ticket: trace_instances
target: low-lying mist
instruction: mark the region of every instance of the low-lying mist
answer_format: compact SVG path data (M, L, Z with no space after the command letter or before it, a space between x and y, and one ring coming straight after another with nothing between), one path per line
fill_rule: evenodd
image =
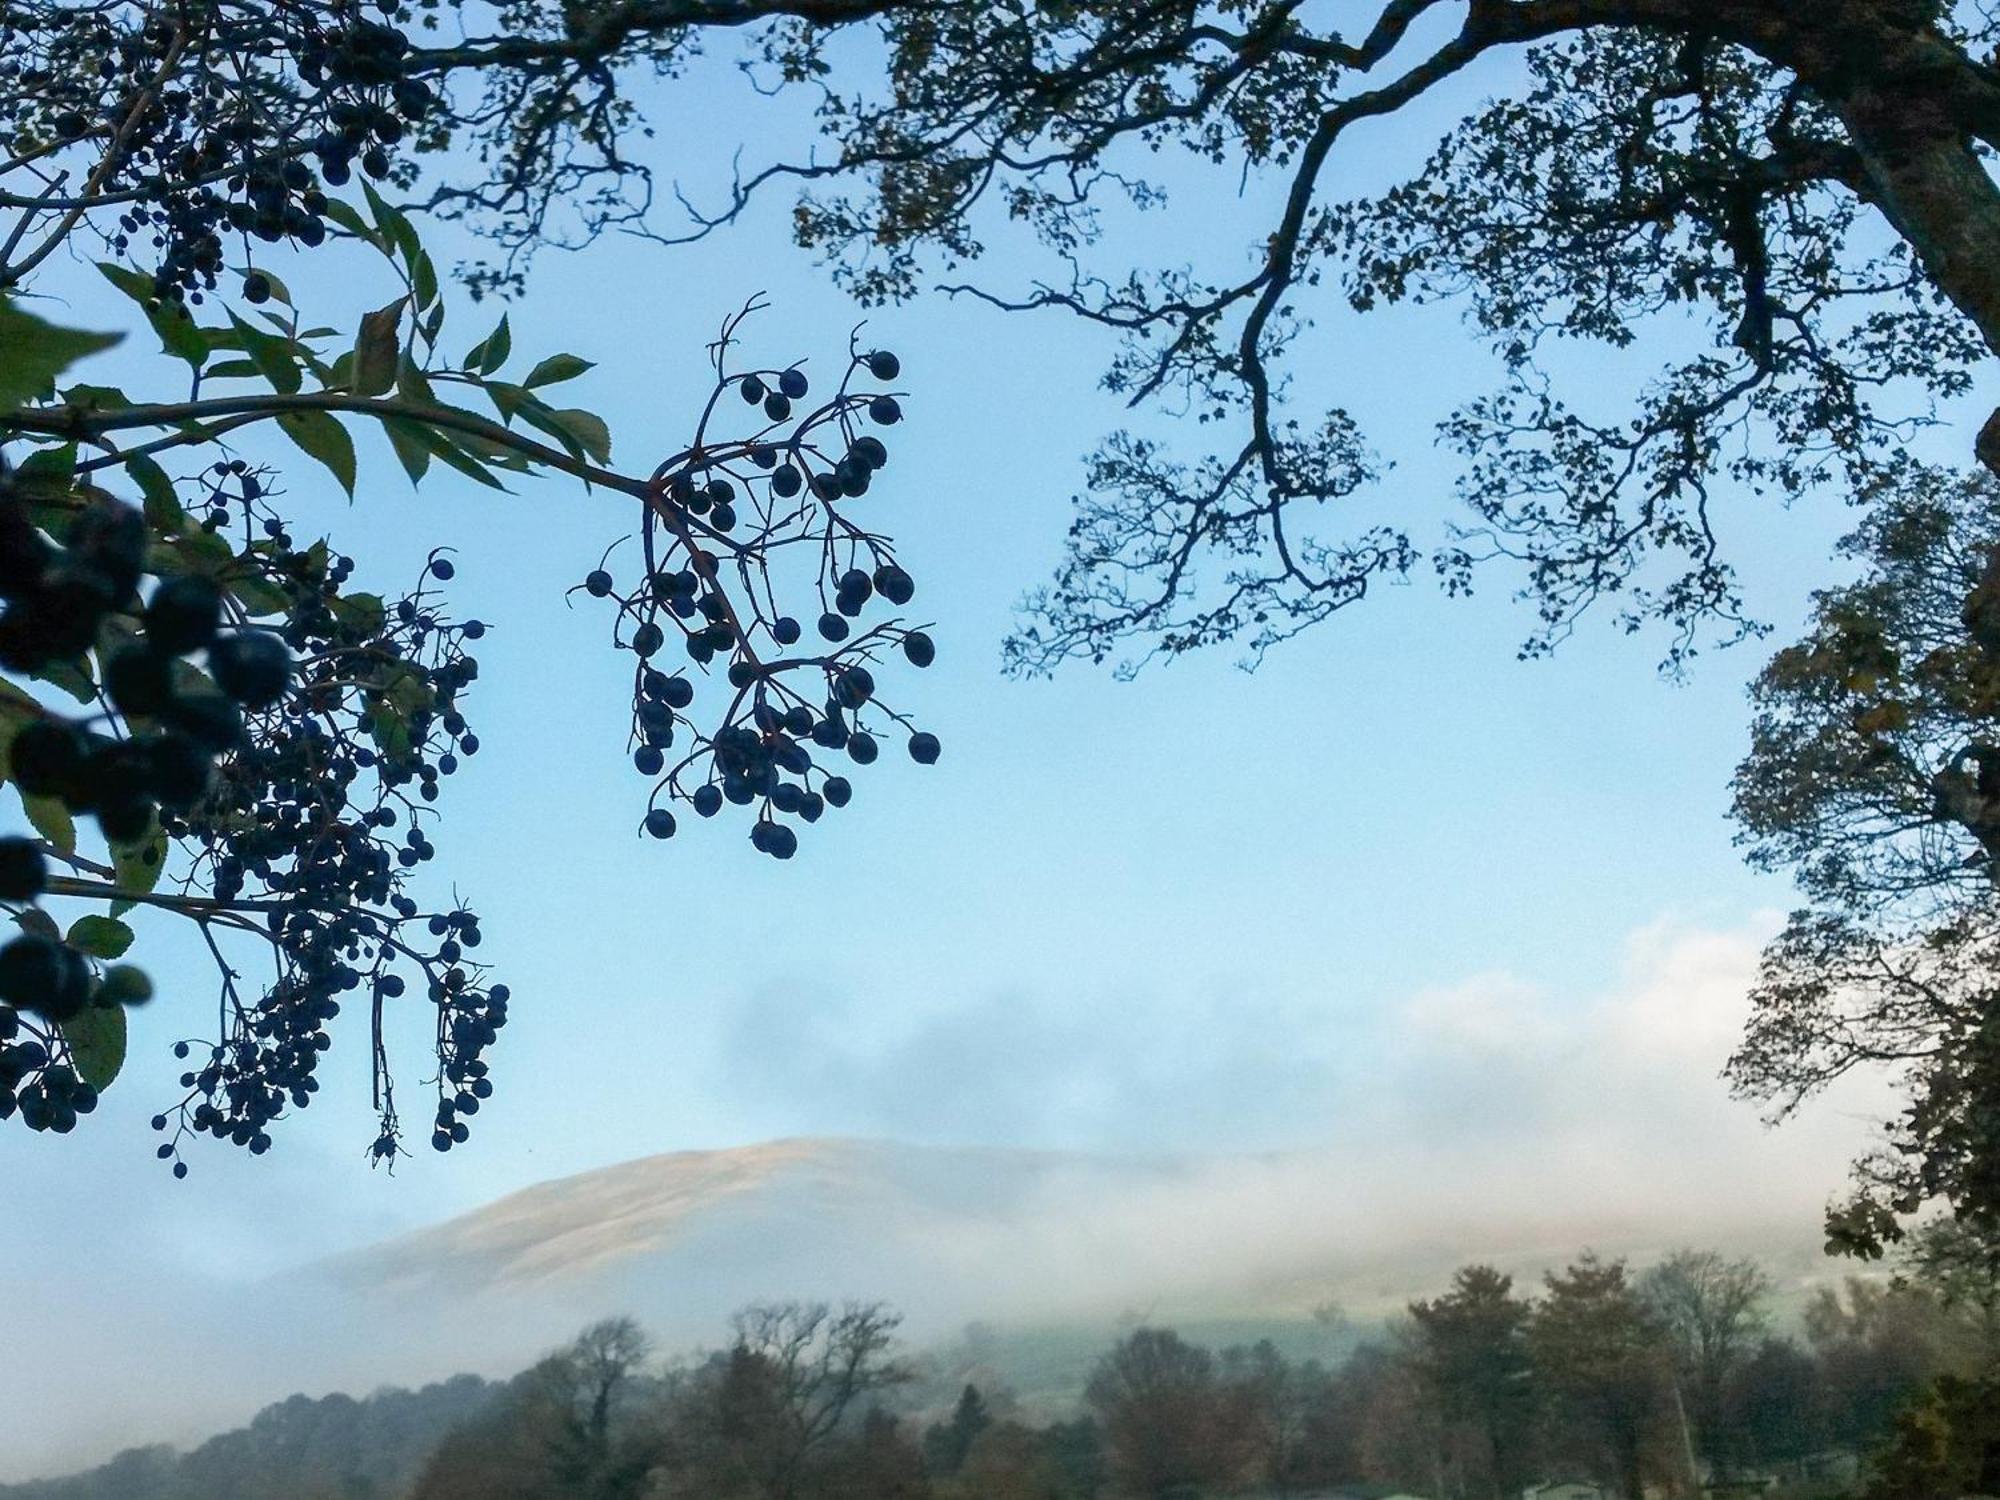
M1760 935L1660 928L1635 938L1623 981L1588 1005L1563 1005L1501 976L1417 996L1366 1040L1373 1062L1310 1122L1320 1139L1284 1152L1155 1155L811 1138L641 1160L528 1189L454 1221L334 1258L197 1275L155 1247L105 1237L85 1264L46 1266L39 1296L16 1300L15 1347L40 1349L39 1375L0 1412L0 1479L57 1471L143 1441L196 1439L288 1394L425 1382L458 1371L507 1374L593 1316L631 1311L672 1348L718 1342L736 1305L781 1297L885 1299L902 1309L913 1346L949 1343L973 1320L1002 1328L1110 1327L1136 1319L1308 1320L1331 1304L1362 1326L1439 1287L1456 1264L1483 1258L1530 1280L1587 1247L1644 1262L1685 1243L1757 1255L1791 1288L1849 1269L1817 1258L1819 1210L1865 1135L1875 1100L1867 1083L1773 1133L1715 1079L1738 1025ZM980 1059L935 1060L931 1043L913 1036L901 1049L926 1060L914 1073L889 1052L850 1060L871 1089L943 1090ZM1351 1038L1311 1034L1265 1037L1273 1088ZM1223 1078L1191 1070L1178 1081L1199 1113L1224 1109Z

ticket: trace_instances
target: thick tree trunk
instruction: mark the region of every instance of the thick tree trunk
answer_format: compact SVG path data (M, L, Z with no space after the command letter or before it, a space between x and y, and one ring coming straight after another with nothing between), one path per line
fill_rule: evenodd
M1834 25L1802 7L1777 51L1838 113L1861 160L1869 197L1908 243L1940 291L1977 325L1990 349L2000 355L2000 190L1978 154L1977 135L1994 138L1994 120L2000 116L2000 87L1991 70L1958 52L1928 24L1909 26L1910 7L1878 0L1858 5L1848 0ZM2000 410L1981 431L1975 451L1988 468L2000 475Z

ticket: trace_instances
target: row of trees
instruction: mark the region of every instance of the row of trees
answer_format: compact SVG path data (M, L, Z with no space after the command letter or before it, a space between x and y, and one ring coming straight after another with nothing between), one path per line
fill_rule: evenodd
M1591 1477L1616 1495L1695 1495L1702 1481L1760 1473L1803 1485L1811 1459L1869 1459L1869 1500L1947 1493L1948 1475L1974 1480L1995 1410L1986 1381L2000 1347L2000 1280L1971 1278L1963 1241L1934 1230L1898 1278L1817 1289L1791 1333L1773 1329L1772 1281L1756 1263L1688 1249L1636 1274L1625 1262L1584 1254L1528 1292L1492 1266L1473 1265L1336 1364L1290 1360L1271 1341L1214 1352L1165 1327L1135 1327L1095 1362L1076 1412L1036 1411L984 1374L940 1414L937 1383L895 1349L896 1315L879 1305L772 1304L739 1313L727 1348L654 1371L646 1338L629 1319L601 1322L512 1382L492 1406L441 1444L415 1490L415 1500L579 1496L610 1500L917 1500L1042 1500L1287 1493L1348 1484L1383 1484L1446 1500L1497 1500L1548 1476Z
M1936 1404L1937 1381L1977 1382L1993 1362L1992 1297L1971 1300L1918 1267L1892 1281L1851 1280L1813 1293L1793 1334L1773 1331L1771 1280L1754 1262L1686 1249L1637 1274L1625 1262L1584 1254L1528 1292L1490 1265L1465 1266L1442 1295L1413 1302L1382 1339L1363 1343L1338 1367L1288 1363L1269 1343L1214 1355L1163 1329L1133 1332L1100 1362L1087 1393L1120 1494L1284 1492L1354 1482L1386 1484L1449 1500L1490 1500L1552 1476L1591 1478L1616 1495L1695 1494L1702 1481L1753 1474L1803 1481L1810 1459L1888 1454L1903 1435L1898 1421ZM1939 1494L1945 1490L1897 1489L1879 1477L1870 1495Z

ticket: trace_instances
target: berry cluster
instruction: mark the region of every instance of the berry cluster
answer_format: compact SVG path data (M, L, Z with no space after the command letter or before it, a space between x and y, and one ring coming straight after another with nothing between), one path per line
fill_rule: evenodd
M73 720L15 689L6 699L8 773L30 805L66 825L75 814L93 816L114 853L158 867L157 816L194 807L208 791L215 758L239 744L244 706L283 692L291 667L282 646L255 632L222 631L222 592L211 580L191 575L164 581L142 607L138 596L146 562L147 524L139 512L107 497L84 500L34 474L18 474L0 461L0 667L93 693L105 711ZM41 841L0 838L0 899L23 908L20 933L0 947L0 1095L0 1120L18 1113L31 1128L66 1131L94 1106L94 1093L65 1060L70 1044L63 1030L92 1008L144 1002L152 988L142 971L125 964L101 967L63 938L53 921L29 906L51 888L49 861ZM87 671L93 647L103 665L101 687ZM209 677L182 658L205 655Z
M75 1128L80 1116L94 1112L98 1099L96 1088L81 1080L70 1066L52 1062L42 1042L30 1038L0 1045L0 1122L17 1115L30 1130L66 1134ZM19 1022L12 1012L0 1009L0 1041L4 1041L19 1030Z
M0 468L0 666L72 689L96 711L72 719L23 692L5 698L7 768L28 801L94 817L114 856L106 868L50 840L0 839L0 899L17 907L24 932L0 948L0 1119L16 1114L34 1129L69 1130L96 1102L64 1029L93 1005L140 1002L152 991L139 969L91 962L34 903L48 894L142 901L197 918L221 973L220 1036L176 1045L180 1057L205 1056L181 1077L186 1096L154 1121L178 1176L184 1136L205 1133L262 1153L283 1110L308 1103L332 1022L355 993L368 999L382 1125L372 1152L380 1160L398 1151L396 1113L383 1036L384 1010L418 973L437 1016L438 1095L451 1110L438 1144L464 1139L463 1115L489 1090L482 1053L505 1023L507 992L466 955L481 942L473 912L425 913L403 887L436 850L423 828L443 781L480 747L461 711L485 625L450 619L435 587L455 575L451 559L434 553L417 588L393 603L345 588L355 565L320 542L300 548L270 505L267 473L227 459L182 483L193 499L149 497L148 513ZM248 934L270 946L277 974L261 994L245 991L216 938ZM52 860L114 882L50 875ZM180 851L170 887L160 887L170 840Z
M392 174L392 152L433 115L438 100L430 86L410 74L410 41L392 21L402 9L394 0L293 0L280 5L90 6L20 3L0 6L0 93L11 97L0 123L0 154L58 184L69 157L87 155L101 163L100 195L123 203L111 247L121 255L153 252L156 295L170 302L202 300L224 269L230 239L272 241L317 245L327 236L325 188L347 183L356 170L378 180ZM244 289L251 302L270 296L269 280L253 272Z
M424 828L444 780L481 746L462 713L461 698L479 673L467 646L485 636L483 622L449 620L433 586L456 575L450 558L434 554L417 589L393 604L337 592L351 564L316 549L295 553L280 532L257 545L293 583L284 634L300 660L297 690L252 718L250 744L226 765L200 815L175 828L218 898L284 912L270 929L280 964L279 978L256 1004L235 1012L204 1067L182 1075L189 1093L175 1112L176 1134L160 1151L172 1156L186 1131L204 1132L260 1151L268 1145L267 1126L288 1103L301 1108L317 1087L316 1066L345 995L361 994L371 1013L381 1125L371 1155L385 1161L398 1150L399 1128L382 1035L383 1008L405 995L412 965L435 1011L440 1107L458 1107L470 1082L485 1083L483 1052L506 1022L507 987L485 983L485 969L466 956L482 939L474 912L425 913L404 888L410 874L437 854ZM273 530L254 498L239 501L248 532ZM460 1122L432 1137L440 1150L467 1137Z
M726 326L713 351L717 383L695 443L656 470L639 534L644 572L622 591L605 560L578 588L618 606L615 640L635 655L631 751L634 767L655 783L643 830L655 838L671 837L678 826L667 801L681 800L702 818L716 815L726 803L756 809L750 840L761 852L786 860L798 850L798 828L849 802L852 784L819 760L838 753L859 767L877 760L885 721L907 731L910 756L923 765L938 760L939 740L881 702L871 667L894 649L917 668L931 665L936 651L931 636L892 617L863 628L861 618L877 602L899 609L913 598L916 586L883 539L849 514L890 458L884 441L865 427L890 428L903 416L897 396L853 389L858 377L893 382L901 365L890 351L853 351L838 388L817 407L805 407L812 386L803 368L731 373L726 356L751 305ZM715 729L703 733L687 713L697 694L692 677L662 665L672 639L696 671L722 663L730 695ZM816 651L802 649L807 628L779 605L778 573L796 555L816 591ZM707 428L732 391L763 420L748 437L711 440ZM684 733L686 751L669 762Z

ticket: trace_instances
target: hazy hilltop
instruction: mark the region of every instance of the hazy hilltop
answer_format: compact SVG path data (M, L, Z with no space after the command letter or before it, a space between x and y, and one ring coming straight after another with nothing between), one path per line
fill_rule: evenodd
M741 1301L778 1295L887 1298L906 1310L914 1327L939 1337L967 1322L1093 1323L1140 1315L1301 1322L1332 1301L1357 1318L1392 1311L1470 1258L1533 1274L1583 1246L1644 1261L1695 1238L1769 1260L1782 1280L1826 1276L1812 1219L1783 1208L1690 1228L1667 1203L1647 1214L1612 1200L1583 1207L1526 1194L1518 1201L1552 1206L1460 1221L1443 1195L1406 1183L1394 1223L1380 1216L1365 1165L1333 1152L1178 1158L912 1145L877 1139L796 1138L733 1149L666 1153L539 1184L462 1216L328 1263L332 1283L376 1295L474 1307L501 1297L511 1306L630 1306L662 1326L709 1325Z

